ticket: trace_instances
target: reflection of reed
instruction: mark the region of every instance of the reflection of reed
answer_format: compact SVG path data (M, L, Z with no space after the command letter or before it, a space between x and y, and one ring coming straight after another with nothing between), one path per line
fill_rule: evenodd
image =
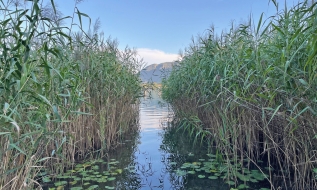
M169 155L165 153L158 152L160 148L161 140L162 135L157 134L161 133L161 129L168 126L173 115L170 111L168 105L163 102L154 92L151 98L141 98L139 121L141 131L137 133L136 137L131 137L132 140L124 145L113 154L109 154L109 158L114 158L120 161L120 167L124 168L128 166L134 166L134 170L124 170L121 177L117 177L116 181L111 182L111 186L116 186L117 189L165 189L167 186L171 189L182 189L182 178L175 175L171 177L163 162L168 163ZM170 180L174 180L179 182L178 185L172 184L171 185ZM152 139L157 137L158 141Z
M132 169L128 170L129 167L136 166L138 165L138 159L135 155L138 149L139 139L140 139L140 135L139 131L136 131L129 136L128 139L123 139L122 143L123 145L117 148L116 151L111 152L108 157L116 160L119 161L119 168L126 168L121 175L122 176L117 176L117 180L110 182L106 182L110 186L115 186L117 190L118 189L140 189L142 186L142 178L143 177L138 174L136 169L132 170Z
M164 128L164 132L161 133L162 137L162 142L160 146L160 151L164 153L163 161L165 168L164 172L169 175L170 182L173 189L183 190L192 188L199 189L210 189L213 187L220 190L223 189L228 189L228 186L222 181L212 181L208 179L200 179L193 175L189 175L181 176L176 175L176 170L180 168L186 162L191 162L195 161L199 158L206 158L207 151L208 149L205 144L195 144L193 139L188 133L184 132L180 132L176 127L172 126L172 121L167 123L168 126ZM191 153L196 156L189 156L189 153Z

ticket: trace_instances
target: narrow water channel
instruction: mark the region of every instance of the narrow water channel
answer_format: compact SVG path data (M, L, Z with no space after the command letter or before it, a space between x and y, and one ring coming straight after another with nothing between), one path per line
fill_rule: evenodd
M200 149L198 145L195 146L191 140L182 131L178 131L170 126L173 119L173 114L168 105L160 97L157 92L152 91L150 97L142 98L140 106L140 130L134 145L132 140L121 148L124 149L119 149L110 156L120 162L121 167L125 167L123 174L117 177L109 186L115 187L115 189L135 189L146 190L163 189L167 190L172 189L186 190L195 189L226 189L230 188L220 180L203 179L196 177L199 175L191 176L180 174L177 171L185 162L198 161L199 158L207 158L205 149ZM128 152L132 153L131 156L124 154Z
M108 186L115 187L115 189L134 189L147 190L162 189L166 190L173 189L179 190L210 189L227 189L230 187L221 180L215 180L199 178L198 175L187 175L177 172L185 162L194 162L201 158L208 158L206 149L200 148L199 144L194 145L192 140L190 140L189 136L180 131L170 126L173 119L173 115L172 111L166 103L162 100L157 92L152 91L150 97L146 97L141 100L140 109L140 131L133 141L133 137L122 147L111 154L110 157L119 161L118 166L124 168L122 175L117 177L113 182L108 182Z
M171 122L173 119L173 114L166 103L165 104L156 92L152 92L150 97L142 98L140 106L140 113L139 117L140 130L135 133L129 135L122 141L122 145L117 148L114 152L110 152L106 159L79 164L63 176L59 176L56 181L51 182L45 189L70 189L74 190L85 189L106 189L129 190L154 190L162 189L167 190L171 189L180 190L203 190L208 189L227 190L231 188L223 178L227 170L225 165L218 165L214 162L215 156L207 152L206 145L200 144L200 142L194 143L193 138L182 131L178 131L176 127L171 127ZM264 178L255 170L242 172L249 176L249 180L259 181ZM251 188L244 183L239 189L261 189L259 185Z

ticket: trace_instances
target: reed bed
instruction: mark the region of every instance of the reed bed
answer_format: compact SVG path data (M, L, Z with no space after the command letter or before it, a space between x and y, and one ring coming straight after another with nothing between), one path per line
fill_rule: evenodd
M196 40L187 48L179 65L174 68L168 80L164 80L162 90L164 99L171 103L176 114L183 123L181 127L193 133L196 137L207 139L210 143L215 145L228 165L228 173L234 173L235 167L229 163L241 163L244 168L254 164L260 168L264 165L259 164L259 160L265 161L265 166L274 168L267 177L272 189L317 189L316 176L317 171L316 160L316 151L317 145L316 136L317 126L316 121L317 59L316 37L317 25L316 3L304 1L291 8L286 6L281 9L276 1L270 1L276 5L277 14L265 20L262 15L256 24L251 18L248 22L233 28L228 32L217 36L212 28ZM243 160L247 158L249 162L248 166L243 164Z
M82 27L82 22L89 19L88 15L81 13L76 7L74 14L79 18L80 24L72 23L72 27L68 28L62 25L62 21L68 17L57 17L59 12L54 5L54 1L50 1L51 13L46 15L41 1L36 0L25 6L1 0L0 5L1 10L0 29L0 103L1 107L0 120L0 189L30 189L40 185L37 176L40 170L46 169L49 174L60 173L76 161L96 156L102 156L115 147L121 135L137 129L138 115L138 100L141 90L140 80L137 74L140 62L136 58L136 52L132 49L119 50L117 42L110 39L104 40L102 33L97 32L101 23L97 20L92 29L85 33ZM77 26L79 30L75 32L73 26ZM81 2L76 0L76 4Z

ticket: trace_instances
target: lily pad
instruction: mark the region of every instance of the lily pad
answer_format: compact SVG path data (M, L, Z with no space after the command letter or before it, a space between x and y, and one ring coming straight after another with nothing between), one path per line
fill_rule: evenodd
M218 176L210 176L207 178L212 179L218 179Z
M88 190L90 190L95 189L99 187L98 185L93 185L89 187Z
M181 176L183 176L187 174L187 172L183 170L177 170L176 173L176 175Z
M231 180L225 182L230 185L235 185L235 182L233 181L229 181Z
M46 176L42 178L43 182L46 183L51 182L51 181L50 177Z
M71 187L70 190L82 190L84 188L77 186L79 187Z
M57 186L62 186L68 183L66 182L68 181L57 181L59 182L55 182L54 185Z
M72 184L70 185L74 185L79 181L72 181L68 183Z
M122 172L122 169L116 169L115 171L119 174L123 173Z
M246 189L250 187L244 184L241 184L236 188L241 189Z

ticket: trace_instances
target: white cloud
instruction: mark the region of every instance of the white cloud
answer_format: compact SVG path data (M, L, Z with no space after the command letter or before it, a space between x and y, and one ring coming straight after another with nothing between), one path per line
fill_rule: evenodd
M175 61L179 59L179 55L178 54L174 54L166 53L160 50L144 48L138 48L137 51L140 57L141 58L142 58L146 65L155 64L153 63L157 64L165 62L170 62Z

